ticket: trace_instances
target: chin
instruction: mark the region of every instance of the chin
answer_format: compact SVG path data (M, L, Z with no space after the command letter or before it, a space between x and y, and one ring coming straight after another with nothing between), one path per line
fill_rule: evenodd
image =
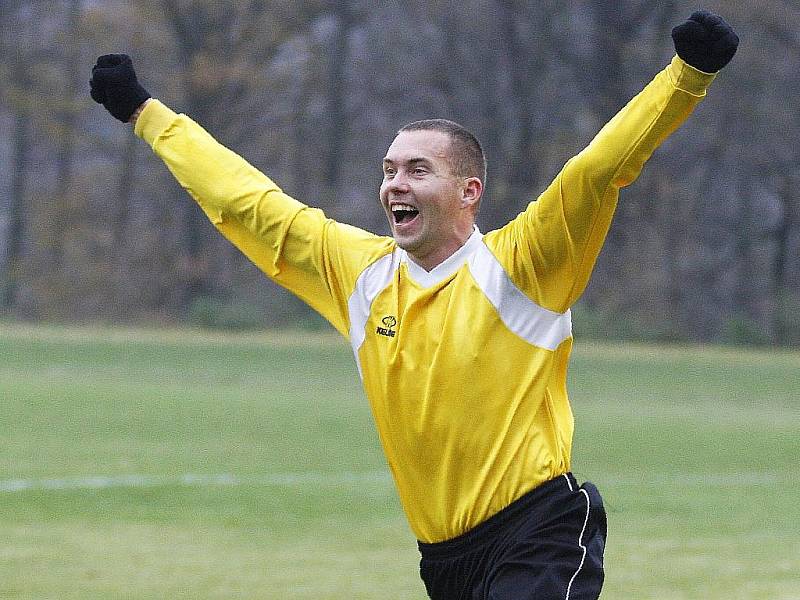
M408 249L413 246L411 240L400 237L395 234L393 238L399 247L404 250L410 250Z
M411 238L402 236L394 235L393 237L398 246L402 249L408 252L412 252L418 245L419 240L415 238Z

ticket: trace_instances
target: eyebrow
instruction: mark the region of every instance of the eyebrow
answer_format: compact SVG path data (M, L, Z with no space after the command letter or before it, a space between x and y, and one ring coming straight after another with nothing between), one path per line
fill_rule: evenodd
M414 157L416 158L411 158L407 160L401 161L399 162L406 164L410 164L408 165L419 163L432 164L431 160L427 158L423 157ZM382 161L383 165L391 164L391 165L395 164L395 161L385 157Z

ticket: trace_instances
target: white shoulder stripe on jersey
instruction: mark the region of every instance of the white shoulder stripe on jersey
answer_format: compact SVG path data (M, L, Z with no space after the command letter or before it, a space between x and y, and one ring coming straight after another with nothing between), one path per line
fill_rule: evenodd
M572 334L570 310L563 313L557 313L544 308L534 302L515 286L499 262L483 242L471 256L468 262L470 271L475 281L497 311L500 318L511 331L532 345L550 350L554 350Z
M482 241L478 232L469 248L470 252L467 262L474 280L498 313L499 317L510 330L532 345L554 351L562 341L571 336L571 312L558 313L545 309L531 300L513 284L500 263ZM366 327L372 303L377 295L390 284L398 269L404 254L398 251L384 256L368 267L359 275L353 292L348 300L348 309L350 320L349 338L359 372L363 378L358 352L366 337Z
M358 352L365 339L366 333L365 329L370 313L371 305L376 296L389 285L399 266L400 258L398 251L384 256L369 266L359 275L354 289L348 301L348 309L350 321L349 337L360 376L363 378Z

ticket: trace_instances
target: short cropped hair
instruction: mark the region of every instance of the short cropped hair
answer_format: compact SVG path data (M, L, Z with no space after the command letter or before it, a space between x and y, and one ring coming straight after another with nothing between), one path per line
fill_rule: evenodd
M487 175L487 160L477 137L464 127L452 121L438 118L415 121L404 126L397 133L412 131L439 131L449 136L451 143L450 161L453 173L459 177L476 177L480 179L485 187Z

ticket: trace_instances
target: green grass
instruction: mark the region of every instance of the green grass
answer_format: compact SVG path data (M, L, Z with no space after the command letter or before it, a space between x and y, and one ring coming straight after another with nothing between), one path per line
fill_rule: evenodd
M417 573L417 553L388 476L348 346L328 334L223 335L185 332L71 329L5 325L0 328L0 486L0 578L0 598L72 599L255 598L298 599L425 598ZM606 498L610 528L605 599L795 599L800 597L799 485L800 429L800 353L720 349L578 344L570 371L576 430L573 467L578 477L595 480ZM183 481L185 475L235 475L236 481ZM89 476L101 476L120 485L88 486ZM139 476L149 485L127 486L119 478ZM29 489L10 490L12 480L28 482Z

